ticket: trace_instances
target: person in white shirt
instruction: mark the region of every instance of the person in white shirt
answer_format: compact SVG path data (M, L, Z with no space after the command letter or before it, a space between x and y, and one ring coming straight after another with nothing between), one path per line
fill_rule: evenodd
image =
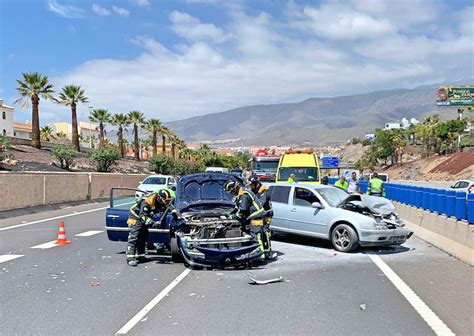
M355 171L354 170L351 174L351 178L350 176L347 180L348 184L347 192L351 193L351 194L360 192L360 185L359 180Z

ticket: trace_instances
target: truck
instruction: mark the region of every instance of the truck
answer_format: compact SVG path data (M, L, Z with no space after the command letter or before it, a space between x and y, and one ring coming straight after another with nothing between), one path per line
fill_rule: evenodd
M255 175L259 177L260 181L265 182L275 182L275 179L280 158L280 156L270 153L264 149L259 149L256 153L249 161L249 169L251 175Z

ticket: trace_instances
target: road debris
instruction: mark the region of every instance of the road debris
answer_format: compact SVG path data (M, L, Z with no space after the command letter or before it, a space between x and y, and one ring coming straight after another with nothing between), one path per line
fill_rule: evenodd
M100 285L100 283L96 282L91 282L90 286L91 284L91 287L96 287Z
M254 285L264 285L272 283L280 282L284 282L284 279L281 275L280 277L272 279L264 280L257 280L251 277L250 278L251 282L249 282L249 284Z
M190 293L189 296L195 296L197 294L194 293Z
M365 310L367 308L366 304L361 304L360 307L361 310Z

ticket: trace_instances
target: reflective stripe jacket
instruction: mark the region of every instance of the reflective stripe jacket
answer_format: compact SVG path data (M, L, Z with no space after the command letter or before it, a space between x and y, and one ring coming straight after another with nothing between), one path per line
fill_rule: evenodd
M151 206L147 201L147 197L142 197L131 207L129 213L129 217L141 222L146 225L150 225L154 222L152 218L157 213L163 212L165 208L161 206L155 207L157 206Z
M258 218L264 218L265 211L260 200L258 198L251 190L244 188L246 189L241 189L237 197L236 202L236 206L237 212L236 216L243 221L247 221Z
M273 212L271 200L271 195L267 187L262 185L257 192L257 196L262 204L263 207L266 212L265 216L272 217L273 217Z

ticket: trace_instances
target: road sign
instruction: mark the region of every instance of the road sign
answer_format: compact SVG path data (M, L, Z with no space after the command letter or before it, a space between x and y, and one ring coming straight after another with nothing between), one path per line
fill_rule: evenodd
M323 157L322 160L322 168L338 168L339 166L339 157Z

